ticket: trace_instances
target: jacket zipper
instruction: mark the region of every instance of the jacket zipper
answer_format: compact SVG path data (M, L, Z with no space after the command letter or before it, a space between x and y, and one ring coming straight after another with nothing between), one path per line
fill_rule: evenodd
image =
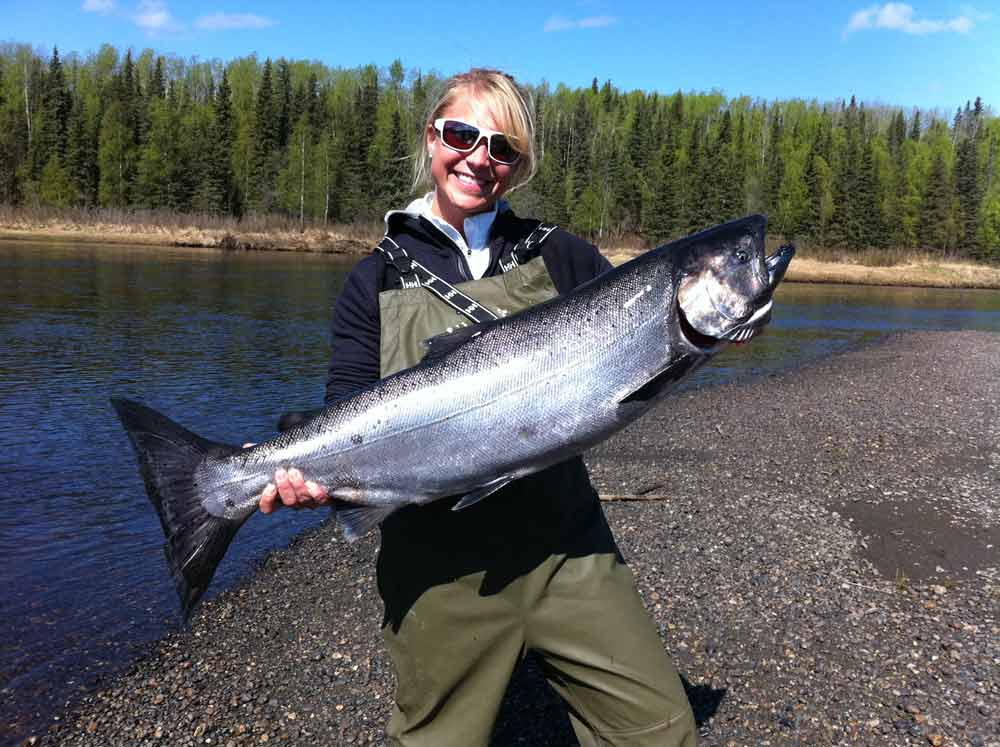
M471 271L463 255L461 250L453 240L439 228L422 216L418 216L423 225L430 228L439 235L444 238L448 246L452 249L456 265L459 275L463 280L472 280Z

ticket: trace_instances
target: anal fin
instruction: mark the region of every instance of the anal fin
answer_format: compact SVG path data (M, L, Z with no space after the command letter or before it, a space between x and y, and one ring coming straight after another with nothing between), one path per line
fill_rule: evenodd
M458 511L473 505L477 503L505 486L513 480L515 476L507 475L503 475L475 489L461 498L452 508L453 511Z

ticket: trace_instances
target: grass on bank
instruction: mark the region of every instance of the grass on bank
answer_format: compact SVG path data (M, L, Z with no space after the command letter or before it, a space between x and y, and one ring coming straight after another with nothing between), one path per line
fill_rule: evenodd
M329 224L307 221L302 225L294 217L282 215L250 215L240 219L224 215L179 213L169 210L79 209L0 206L0 237L158 245L319 252L361 256L371 250L383 233L382 221L365 224ZM915 250L895 249L874 249L861 252L802 244L785 278L793 282L932 287L1000 289L1000 267ZM612 263L621 264L646 249L638 236L599 242ZM775 237L768 240L769 250L781 243Z
M305 221L302 225L293 217L281 215L249 215L239 219L226 215L199 213L179 213L168 209L148 210L18 207L0 205L0 234L8 237L64 239L68 240L181 246L328 252L333 253L363 253L368 251L383 234L382 222L369 224L342 224Z

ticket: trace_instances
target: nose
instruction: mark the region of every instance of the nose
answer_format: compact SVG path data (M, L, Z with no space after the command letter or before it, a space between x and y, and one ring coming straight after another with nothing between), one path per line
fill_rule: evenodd
M487 139L483 135L474 148L466 156L466 161L478 167L489 167L488 144Z

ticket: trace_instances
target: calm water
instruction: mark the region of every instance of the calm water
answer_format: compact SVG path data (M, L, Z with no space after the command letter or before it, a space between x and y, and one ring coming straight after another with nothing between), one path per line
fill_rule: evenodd
M0 242L0 478L0 585L4 610L0 622L0 741L12 741L42 727L54 707L133 657L148 642L177 624L177 598L166 572L159 524L145 497L130 446L107 401L110 395L131 397L158 408L207 438L234 443L268 438L281 411L320 404L327 363L327 327L330 304L340 289L347 267L323 256L102 247L77 248ZM783 286L769 332L750 345L729 350L698 375L695 385L794 366L888 331L909 328L982 329L1000 331L1000 292ZM325 514L281 512L274 517L255 516L244 528L215 578L214 594L247 574L269 549L285 545L293 535L323 519Z

